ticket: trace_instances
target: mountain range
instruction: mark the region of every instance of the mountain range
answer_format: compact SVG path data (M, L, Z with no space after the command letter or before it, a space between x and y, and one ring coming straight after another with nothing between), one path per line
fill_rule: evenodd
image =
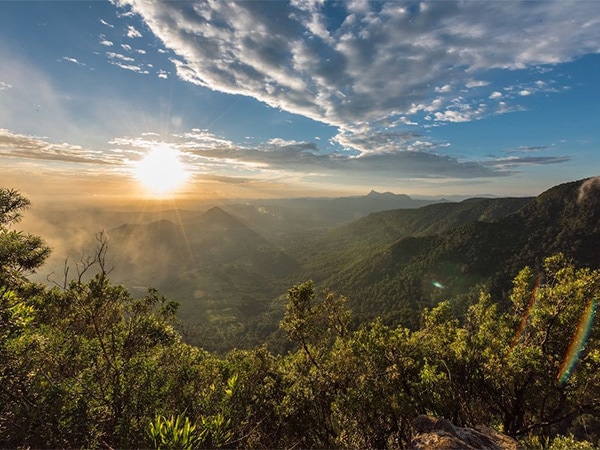
M433 306L443 299L450 299L458 312L462 311L478 297L481 290L488 291L497 302L505 302L514 276L526 265L538 270L544 257L561 251L578 266L600 267L600 200L598 179L588 179L555 186L537 197L509 198L472 198L458 202L417 200L405 195L371 192L367 196L331 199L266 200L227 204L204 211L164 211L153 214L129 215L136 220L107 230L110 240L109 263L115 267L110 278L136 291L155 286L165 295L181 302L180 317L190 342L215 350L252 346L259 342L278 343L277 326L282 316L285 292L293 285L311 279L321 288L329 288L346 297L358 323L380 316L386 323L417 327L422 308ZM119 220L118 214L111 216L111 224Z

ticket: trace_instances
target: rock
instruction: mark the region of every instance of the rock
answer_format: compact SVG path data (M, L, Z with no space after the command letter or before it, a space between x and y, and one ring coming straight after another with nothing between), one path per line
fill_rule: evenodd
M414 435L411 443L413 450L518 450L517 442L513 439L507 436L501 434L488 427L466 428L457 427L445 419L428 416L419 416L413 422Z

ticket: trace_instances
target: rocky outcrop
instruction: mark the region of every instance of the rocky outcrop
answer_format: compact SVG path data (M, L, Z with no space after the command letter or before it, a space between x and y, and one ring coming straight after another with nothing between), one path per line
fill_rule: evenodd
M436 418L429 416L419 416L413 422L414 435L411 443L413 450L518 450L517 442L513 439L507 436L501 434L488 427L466 428L457 427L448 421L442 418Z

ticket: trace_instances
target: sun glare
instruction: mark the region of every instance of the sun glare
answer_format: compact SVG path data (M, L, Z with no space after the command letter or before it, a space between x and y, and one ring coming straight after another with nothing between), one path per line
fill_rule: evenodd
M179 157L177 152L167 147L156 147L149 153L136 165L134 173L136 177L149 193L156 196L163 196L175 193L188 179L189 175Z

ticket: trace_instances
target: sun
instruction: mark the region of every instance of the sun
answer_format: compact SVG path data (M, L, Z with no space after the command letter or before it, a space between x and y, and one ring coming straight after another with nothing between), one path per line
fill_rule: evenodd
M155 147L140 161L136 165L134 169L135 176L149 193L156 196L163 196L172 194L182 187L189 178L189 174L180 159L178 152L168 147Z

